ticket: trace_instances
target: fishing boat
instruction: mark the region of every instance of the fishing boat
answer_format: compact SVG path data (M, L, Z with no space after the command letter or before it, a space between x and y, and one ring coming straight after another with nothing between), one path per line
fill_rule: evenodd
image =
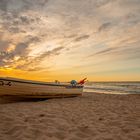
M84 83L86 78L80 81L81 82L75 82L77 81L73 80L70 82L63 83L57 82L45 82L26 80L22 79L18 79L6 77L7 78L1 77L0 80L0 96L13 96L18 97L35 98L55 98L70 97L81 96L83 91Z

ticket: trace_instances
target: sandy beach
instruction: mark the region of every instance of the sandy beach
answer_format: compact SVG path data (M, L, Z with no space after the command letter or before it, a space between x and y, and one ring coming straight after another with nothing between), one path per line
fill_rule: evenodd
M103 94L89 93L85 93L80 97L70 98L56 99L42 100L44 101L36 100L24 100L4 98L0 97L0 140L139 140L140 138L140 95L113 95Z

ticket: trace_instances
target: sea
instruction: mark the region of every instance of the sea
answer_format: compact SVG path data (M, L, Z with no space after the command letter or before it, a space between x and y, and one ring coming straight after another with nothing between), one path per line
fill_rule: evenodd
M91 92L98 93L113 94L140 94L140 82L87 82L84 87L84 92Z

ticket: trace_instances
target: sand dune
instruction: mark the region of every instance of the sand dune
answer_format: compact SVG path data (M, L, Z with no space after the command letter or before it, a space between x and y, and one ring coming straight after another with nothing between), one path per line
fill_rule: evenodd
M84 93L84 96L74 98L54 99L38 101L39 100L28 100L18 99L0 98L0 139L3 140L82 140L139 140L140 138L140 95L108 95L102 94Z

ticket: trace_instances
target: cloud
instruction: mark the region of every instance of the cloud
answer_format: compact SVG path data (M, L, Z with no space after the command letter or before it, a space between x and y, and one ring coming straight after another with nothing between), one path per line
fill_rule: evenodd
M24 62L29 61L28 54L29 53L28 50L27 50L31 43L36 43L40 41L41 40L37 37L33 37L35 36L27 35L29 36L26 36L24 40L22 41L24 42L20 42L16 45L15 49L10 52L7 51L10 42L5 42L7 41L3 42L1 40L0 45L2 45L3 47L0 46L1 50L0 48L1 53L0 58L0 66L4 66L7 65L11 66L15 63L21 61L23 62L24 59ZM14 59L17 57L19 57L18 61Z
M77 37L74 41L76 42L84 40L89 38L91 36L87 35L82 35L84 36Z
M61 53L59 52L65 48L63 47L58 47L56 48L52 49L54 50L48 51L47 51L43 53L39 56L35 58L36 60L40 61L46 57L55 55L59 55Z
M9 46L10 42L9 40L5 41L7 40L0 40L0 52L6 51Z
M103 31L109 28L112 24L109 22L105 22L107 23L103 23L98 29L99 32Z
M22 23L27 25L28 24L29 24L35 20L32 18L31 19L26 16L20 16L20 19Z
M17 0L10 0L12 1L6 0L1 0L0 3L0 9L4 11L9 12L9 11L12 12L17 12L19 13L30 9L31 10L35 9L37 4L38 7L42 7L49 1L47 0L38 0L40 1L36 0L19 0L21 1Z
M88 57L90 61L82 62L86 65L92 65L101 61L101 60L112 61L116 58L122 61L126 61L126 58L132 59L137 58L139 54L138 43L140 33L139 30L139 23L140 19L139 15L140 9L140 0L85 0L63 0L17 0L0 0L0 51L7 51L10 45L14 46L12 50L9 55L0 56L0 66L2 67L7 66L15 68L24 70L33 71L39 70L45 66L41 66L41 62L46 62L46 68L48 61L48 56L50 61L54 60L58 63L72 66L75 63L81 63L81 59ZM37 55L32 56L28 55L32 52L37 52ZM76 58L73 60L69 58L71 58Z
M85 57L89 62L89 59L93 60L95 59L99 61L97 61L98 65L104 64L103 65L105 64L103 63L112 63L119 62L117 63L121 62L128 63L128 65L130 60L130 62L136 60L136 62L139 61L140 52L140 48L139 46L140 40L139 42L136 38L132 38L126 39L126 38L121 40L121 39L116 42L112 41L113 42L115 43L114 46L111 46L111 42L107 44L109 48L108 48L104 46L104 48L101 48L97 51Z
M8 0L1 0L0 3L0 9L4 11L8 10L7 9L7 4Z
M110 4L108 3L115 1L113 0L97 0L96 2L96 6L99 7L101 7L107 4Z
M17 55L17 54L20 55L25 55L27 51L27 49L31 43L36 43L40 41L40 38L38 37L36 37L28 35L29 36L26 36L24 41L23 42L19 42L16 46L15 51L14 49L14 54Z
M102 55L112 51L113 50L118 49L116 48L107 48L107 49L100 51L94 54L95 55Z
M38 65L43 61L43 60L49 57L52 57L56 55L59 55L62 49L63 51L64 47L59 47L57 48L56 48L50 51L47 51L38 56L34 57L28 57L30 56L23 57L25 56L20 57L20 60L19 58L18 63L16 67L14 68L28 71L35 71L40 70L38 71L45 69L44 67ZM22 62L24 63L19 63Z

